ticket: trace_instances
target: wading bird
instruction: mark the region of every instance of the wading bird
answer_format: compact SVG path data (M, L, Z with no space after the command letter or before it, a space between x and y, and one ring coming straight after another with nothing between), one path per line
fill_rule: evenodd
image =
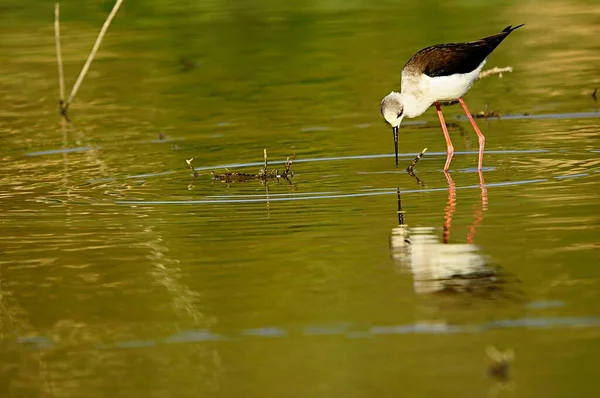
M402 72L401 93L393 92L382 99L381 106L381 112L385 120L392 126L394 138L396 162L398 168L398 129L404 117L413 118L422 114L434 103L447 144L447 156L444 171L449 169L454 150L441 109L440 103L458 100L471 123L478 136L479 148L478 170L482 171L485 138L477 126L462 97L472 86L486 62L487 58L500 43L514 30L524 25L520 25L515 27L509 26L499 33L479 40L465 43L453 43L434 45L421 50L411 57L404 67Z

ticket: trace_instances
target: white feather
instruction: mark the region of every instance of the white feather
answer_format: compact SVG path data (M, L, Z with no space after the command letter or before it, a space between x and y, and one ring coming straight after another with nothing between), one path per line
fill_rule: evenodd
M435 102L455 101L464 95L471 87L476 80L487 60L484 60L476 69L471 72L464 74L455 74L448 76L444 76L430 77L424 74L416 75L403 72L402 77L401 93L405 116L411 118L417 117L423 113Z

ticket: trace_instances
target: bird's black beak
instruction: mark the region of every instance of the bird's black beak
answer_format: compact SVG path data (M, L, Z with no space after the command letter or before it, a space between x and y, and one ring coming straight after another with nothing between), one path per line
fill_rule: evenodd
M396 168L398 168L398 131L399 127L397 126L393 127L394 144L395 148L395 154Z

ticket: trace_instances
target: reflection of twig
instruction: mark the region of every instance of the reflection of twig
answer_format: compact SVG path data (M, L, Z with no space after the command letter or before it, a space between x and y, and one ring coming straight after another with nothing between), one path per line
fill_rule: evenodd
M68 187L68 155L66 150L63 153L63 186L65 190L66 188L67 198L71 197L70 196L71 191ZM68 136L67 125L68 121L61 118L61 127L63 142L63 149L68 149L67 148L68 140Z
M55 21L54 25L55 31L55 39L57 58L58 69L59 83L59 108L61 115L67 118L65 106L64 72L60 40L60 32L59 9L59 5L58 1L55 5Z
M426 184L415 174L413 170L408 170L407 168L407 173L413 178L414 178L418 185L422 186L426 186Z
M397 210L398 220L398 225L400 226L404 225L404 213L406 213L402 210L402 206L400 190L401 189L397 188L397 202L398 206Z
M597 97L598 89L597 87L596 90L595 88L592 94L592 98L595 100L593 101L597 101Z
M69 97L64 105L64 113L66 113L76 94L82 82L85 77L94 58L97 52L103 38L106 32L123 1L124 0L117 0L112 10L105 21L100 31L92 49L73 87Z
M267 210L271 209L270 208L269 194L269 190L268 186L269 186L267 181L265 181L264 184L265 188L266 198Z
M508 72L513 72L513 68L509 66L508 67L498 68L500 67L495 67L484 71L479 74L478 80L481 79L488 77L492 75L498 74L501 79L503 77L503 73Z

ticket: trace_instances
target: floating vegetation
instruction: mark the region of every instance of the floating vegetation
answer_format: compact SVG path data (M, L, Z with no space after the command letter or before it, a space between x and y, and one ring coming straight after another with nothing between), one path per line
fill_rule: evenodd
M226 173L217 173L211 171L213 181L218 181L226 183L255 181L257 180L263 183L270 181L277 181L283 179L290 183L293 176L291 169L292 164L296 158L295 154L287 158L282 173L278 169L268 170L268 163L267 150L264 148L264 166L258 170L257 174L239 172L230 170L225 167ZM194 159L193 158L185 160L192 172L195 179L200 175L199 174L194 167L192 163Z
M280 179L284 179L292 190L295 188L291 181L293 174L291 171L291 167L296 157L295 153L286 159L284 171L280 173L277 168L269 172L268 168L267 149L264 149L264 165L256 174L237 172L233 172L225 168L226 172L221 174L211 171L213 181L218 181L229 184L230 183L255 181L259 181L265 188L265 197L268 210L270 205L269 192L269 188L268 183L271 181L279 182ZM195 181L199 174L192 164L194 158L185 160L193 174L193 181ZM192 189L193 183L192 181L188 186L188 190Z
M280 173L278 169L276 169L269 171L268 168L267 149L264 149L264 165L256 174L237 172L233 172L226 169L226 172L221 174L210 171L213 177L213 181L219 181L227 183L236 182L244 182L258 180L264 183L270 180L276 180L283 179L289 182L293 175L290 170L296 156L294 153L291 157L288 157L284 166L285 167L284 171Z

